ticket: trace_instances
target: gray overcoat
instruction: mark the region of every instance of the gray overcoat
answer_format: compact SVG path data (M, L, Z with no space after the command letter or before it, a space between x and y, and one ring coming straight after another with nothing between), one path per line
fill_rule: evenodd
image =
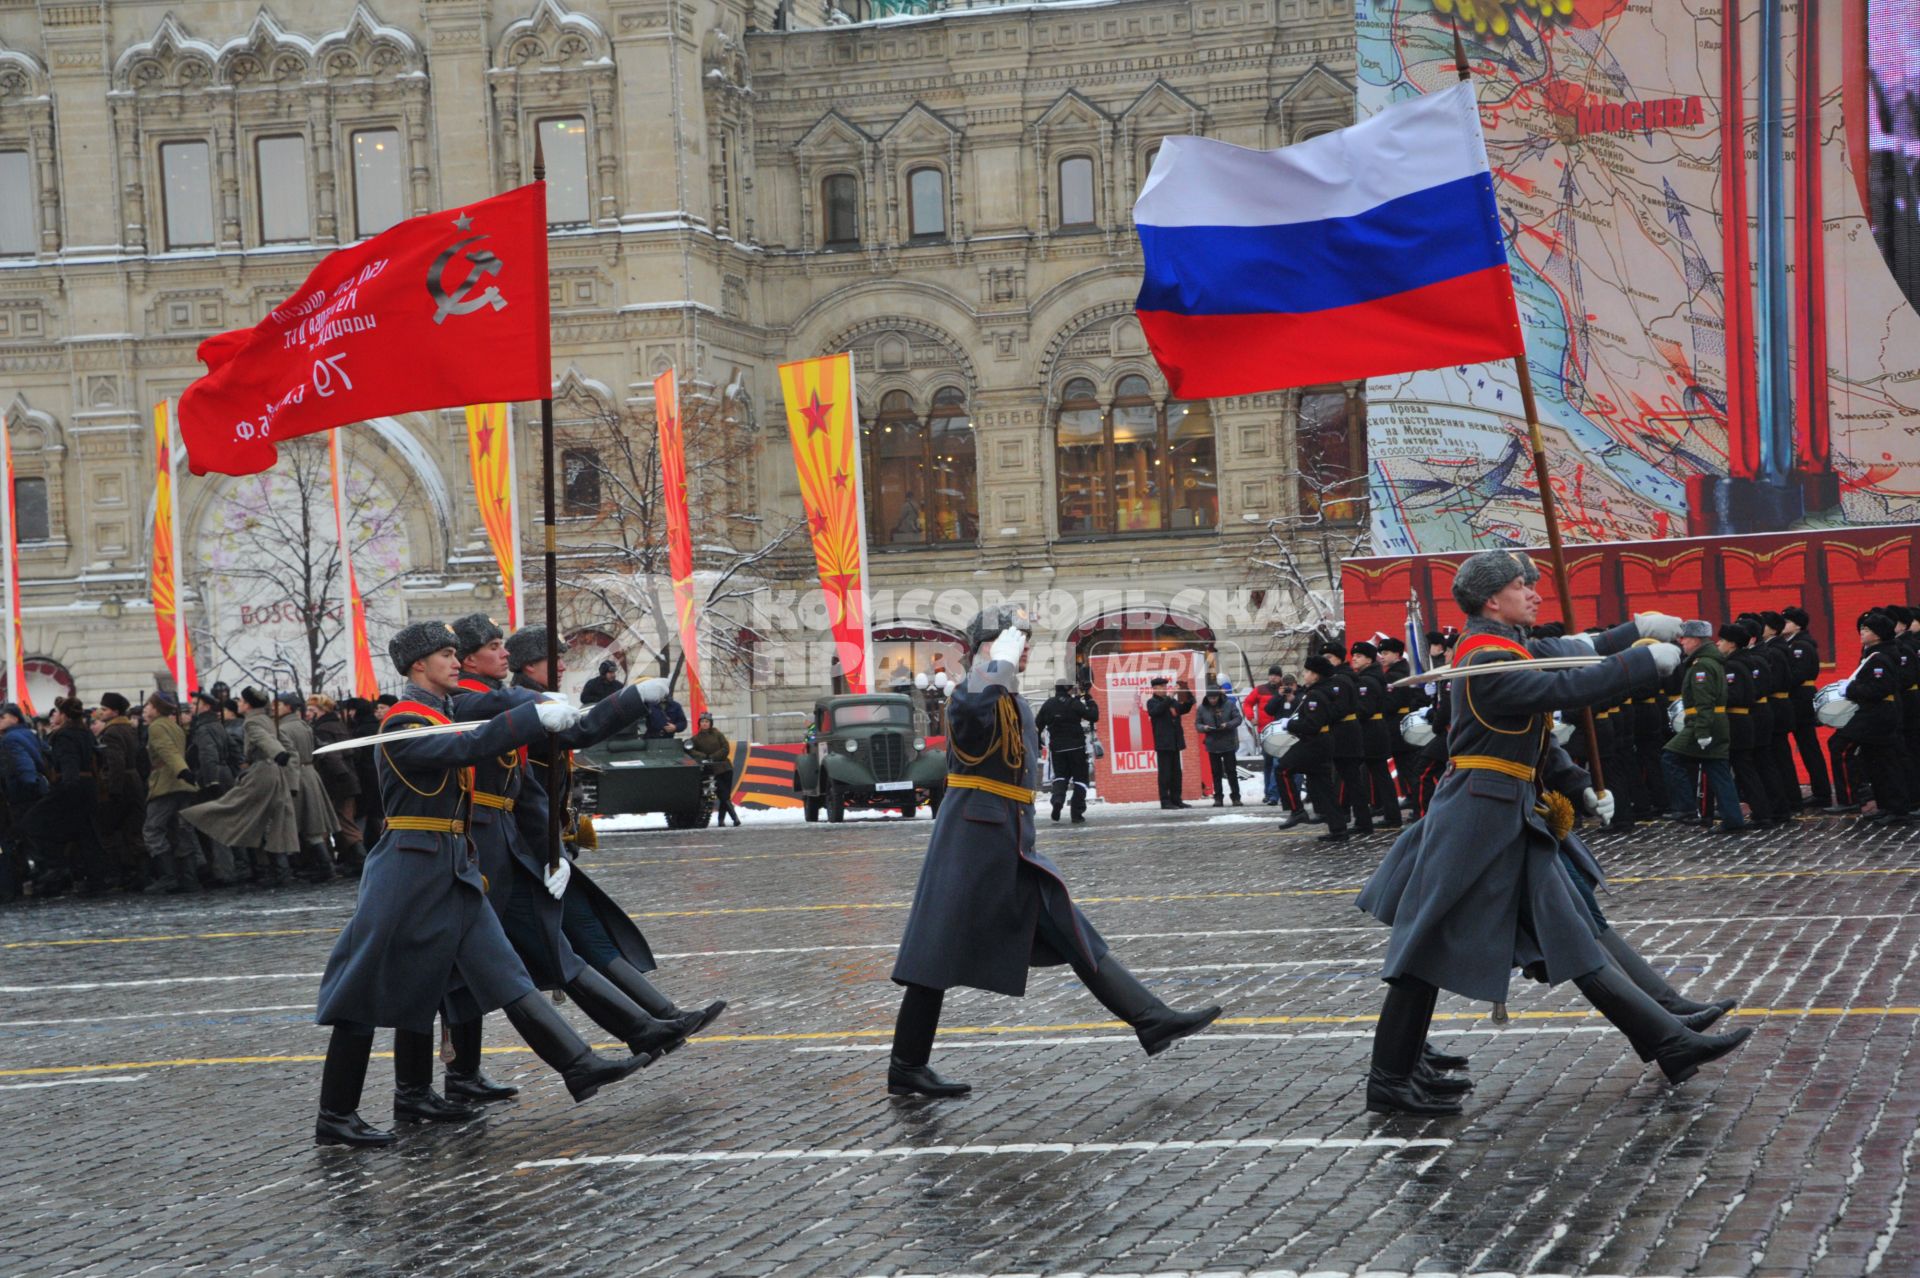
M293 803L299 840L303 843L323 842L340 829L338 817L312 759L316 743L311 727L296 714L287 714L277 721L277 734L290 758L286 769L289 790Z
M270 854L290 854L300 851L299 833L286 769L273 762L280 753L289 753L277 734L267 709L248 710L242 721L245 767L236 784L217 799L185 808L180 815L215 841L233 848L248 849L259 848Z
M1584 976L1609 961L1596 939L1598 925L1561 858L1561 846L1536 810L1538 783L1495 770L1454 767L1439 782L1426 815L1402 833L1358 899L1358 906L1392 928L1382 979L1410 976L1477 1001L1505 1002L1513 967L1541 963L1549 985ZM1452 717L1447 744L1452 760L1498 758L1540 768L1549 787L1580 791L1586 785L1563 750L1550 745L1551 712L1613 698L1657 678L1651 653L1631 646L1638 632L1628 624L1598 637L1594 650L1610 658L1601 665L1562 671L1529 671L1452 680ZM1589 652L1576 641L1535 640L1524 644L1537 657ZM1480 633L1519 640L1509 628L1475 619L1461 643ZM1482 648L1465 659L1473 665L1515 659L1511 649Z
M529 743L542 735L536 708L530 702L494 717L470 732L418 738L375 748L377 777L388 828L366 857L354 914L337 940L323 974L316 1019L319 1023L398 1027L430 1032L436 1012L449 989L462 988L480 1013L497 1009L536 989L484 896L477 853L467 834L394 828L409 818L465 820L469 807L459 770ZM381 735L445 719L450 706L434 694L409 685L400 704L381 722Z
M1016 997L1025 995L1029 967L1058 965L1077 959L1096 969L1107 953L1107 944L1074 903L1057 867L1035 850L1034 805L984 790L950 785L941 803L891 979L943 990L960 984ZM1033 713L1018 691L1018 669L1013 664L978 660L946 704L950 778L972 772L955 751L1001 757L999 706L1007 698L1017 710L1025 766L1017 784L1038 788L1040 749ZM1044 940L1037 925L1044 910L1060 935L1075 938L1078 954L1062 955Z

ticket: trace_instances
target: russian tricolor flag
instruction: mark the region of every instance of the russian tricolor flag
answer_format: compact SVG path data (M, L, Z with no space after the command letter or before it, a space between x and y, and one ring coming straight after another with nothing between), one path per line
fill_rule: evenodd
M1472 84L1463 83L1392 106L1358 125L1275 151L1259 151L1185 135L1165 139L1134 210L1145 258L1145 275L1136 306L1145 335L1174 395L1189 398L1235 395L1506 358L1525 352Z

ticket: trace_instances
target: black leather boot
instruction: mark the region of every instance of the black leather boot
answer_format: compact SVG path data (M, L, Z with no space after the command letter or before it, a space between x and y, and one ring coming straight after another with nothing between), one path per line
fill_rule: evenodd
M563 988L590 1019L623 1040L635 1057L643 1057L648 1064L684 1041L698 1024L698 1014L686 1014L670 1019L657 1019L650 1015L596 969L588 967Z
M414 1085L395 1088L393 1104L395 1121L406 1120L432 1122L466 1122L484 1115L483 1109L444 1098L428 1085Z
M926 1064L913 1065L903 1062L897 1055L890 1057L888 1076L888 1093L893 1096L920 1095L936 1098L950 1098L969 1094L972 1089L970 1084L945 1079Z
M325 1146L379 1147L393 1144L396 1138L392 1132L373 1128L356 1113L368 1068L373 1032L336 1024L330 1037L322 1075L319 1110L315 1130L315 1144Z
M1744 1027L1724 1035L1704 1035L1689 1029L1617 969L1610 964L1599 971L1576 979L1575 983L1585 997L1625 1035L1643 1061L1656 1061L1672 1085L1691 1079L1701 1065L1734 1051L1751 1036L1752 1027Z
M1609 928L1598 937L1613 963L1626 977L1663 1007L1694 1029L1703 1029L1726 1012L1738 1006L1737 999L1727 998L1708 1003L1701 1003L1682 996L1643 959L1615 930ZM1702 1020L1692 1019L1710 1011L1714 1014Z
M1422 1060L1417 1062L1412 1077L1419 1086L1431 1095L1438 1097L1459 1096L1474 1090L1475 1084L1469 1078L1439 1071Z
M1462 1107L1456 1099L1431 1093L1417 1076L1437 991L1436 987L1404 978L1389 985L1376 1026L1366 1092L1366 1107L1370 1112L1424 1116L1450 1116L1462 1114Z
M1134 1028L1140 1044L1149 1056L1158 1055L1180 1039L1197 1033L1223 1014L1218 1004L1184 1012L1173 1010L1144 987L1110 952L1101 962L1097 972L1078 960L1073 964L1076 973L1103 1006Z
M448 1098L480 1102L490 1102L508 1099L519 1094L516 1086L499 1084L487 1077L481 1070L481 1050L483 1035L483 1017L468 1021L450 1023L447 1027L454 1049L454 1055L445 1072L445 1093Z
M1433 1048L1430 1043L1423 1043L1421 1059L1425 1064L1438 1071L1464 1071L1470 1067L1469 1057L1453 1054L1442 1053Z
M674 1020L688 1015L625 959L616 959L600 970L610 981L648 1014L658 1020ZM714 1000L696 1013L697 1023L687 1032L687 1036L700 1032L716 1020L726 1010L727 1004L724 1000ZM670 1054L685 1041L683 1037L664 1050Z
M514 1028L544 1062L559 1072L576 1103L589 1099L605 1085L624 1079L648 1063L648 1058L637 1056L614 1060L599 1056L571 1028L538 990L517 1000L503 1009Z

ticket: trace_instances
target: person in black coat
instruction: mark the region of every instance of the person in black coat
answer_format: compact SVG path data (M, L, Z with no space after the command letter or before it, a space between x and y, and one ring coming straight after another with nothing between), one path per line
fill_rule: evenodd
M1764 645L1764 621L1758 613L1744 613L1737 619L1750 636L1746 654L1756 678L1756 702L1754 724L1756 764L1765 790L1767 805L1763 817L1772 823L1789 820L1798 807L1798 787L1789 756L1783 758L1791 728L1789 691L1790 667L1783 654Z
M1910 797L1905 782L1903 709L1900 698L1902 691L1895 623L1887 614L1876 610L1862 614L1858 621L1863 661L1848 682L1845 697L1859 707L1850 721L1833 734L1835 749L1844 751L1870 782L1877 810L1866 823L1911 823ZM1840 770L1840 756L1836 754L1836 776Z
M610 658L599 663L597 675L583 686L580 696L582 706L590 706L620 692L626 684L618 676L618 664Z
M1368 780L1368 805L1375 819L1389 829L1398 828L1402 821L1389 767L1396 725L1390 725L1386 719L1392 696L1378 668L1378 650L1370 641L1357 641L1349 648L1349 663L1358 696L1357 714L1362 733L1363 756Z
M1051 820L1058 822L1070 796L1071 823L1084 823L1087 789L1091 778L1088 733L1098 721L1099 711L1090 694L1062 679L1054 685L1054 691L1036 716L1036 727L1045 734L1054 775L1051 791Z
M1170 682L1164 677L1156 677L1149 682L1153 690L1145 705L1151 725L1158 772L1160 806L1164 809L1178 809L1190 807L1182 798L1183 781L1181 755L1185 746L1185 732L1180 718L1194 709L1194 696L1184 680L1177 682L1171 695L1164 691Z
M1730 621L1719 628L1716 644L1725 661L1727 685L1727 705L1731 735L1730 763L1741 800L1751 813L1751 823L1759 826L1770 822L1771 803L1756 758L1755 707L1761 690L1752 655L1747 650L1749 635L1745 625Z
M99 749L84 705L75 697L57 699L49 719L53 729L46 742L53 780L48 795L28 814L27 824L37 846L47 853L47 868L34 883L35 895L53 895L76 883L86 895L106 890L112 879L93 821L99 800Z
M1332 753L1337 782L1337 802L1349 815L1354 833L1364 835L1373 833L1371 797L1372 784L1366 766L1364 733L1360 719L1360 692L1353 672L1347 664L1347 650L1343 644L1329 643L1322 651L1335 669L1326 682L1334 714L1332 730Z
M1433 732L1433 739L1420 749L1415 798L1416 815L1425 813L1439 781L1446 771L1449 756L1447 741L1451 718L1452 699L1444 684L1426 685L1433 690L1427 718ZM1449 665L1458 632L1450 627L1446 630L1427 632L1428 670Z
M1400 733L1400 724L1405 715L1428 705L1429 700L1423 688L1417 684L1396 688L1391 685L1412 675L1404 641L1390 636L1377 641L1379 671L1388 688L1388 703L1386 713L1397 798L1413 800L1419 764L1419 748L1406 741Z
M1903 755L1907 770L1906 791L1909 798L1920 793L1920 623L1920 613L1901 605L1888 605L1880 609L1895 620L1895 634L1893 643L1900 660L1902 724L1902 735L1905 748Z
M1792 679L1790 690L1793 740L1809 782L1812 805L1825 810L1832 810L1834 801L1825 755L1820 746L1813 703L1821 665L1817 643L1806 630L1811 618L1802 607L1790 606L1781 610L1780 642L1788 654Z
M1293 699L1288 730L1297 741L1279 761L1290 789L1293 772L1304 777L1308 802L1320 819L1328 823L1328 832L1318 838L1324 842L1344 842L1348 837L1346 813L1338 801L1333 767L1332 734L1336 711L1328 683L1336 668L1325 655L1308 657L1297 694ZM1305 808L1296 810L1279 828L1289 830L1310 820ZM1282 697L1276 696L1269 700L1269 714L1280 715Z

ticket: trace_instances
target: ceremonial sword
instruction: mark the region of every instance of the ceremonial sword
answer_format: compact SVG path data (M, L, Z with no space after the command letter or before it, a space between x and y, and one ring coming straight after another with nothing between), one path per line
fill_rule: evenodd
M313 756L394 743L414 738L459 733L485 726L485 720L479 721L437 724L388 732L377 732L371 735L340 740L317 748L313 752Z
M1442 666L1394 681L1388 687L1395 688L1502 672L1531 671L1546 671L1581 668L1600 664L1607 659L1601 655L1582 654L1534 658L1492 661L1479 664Z

